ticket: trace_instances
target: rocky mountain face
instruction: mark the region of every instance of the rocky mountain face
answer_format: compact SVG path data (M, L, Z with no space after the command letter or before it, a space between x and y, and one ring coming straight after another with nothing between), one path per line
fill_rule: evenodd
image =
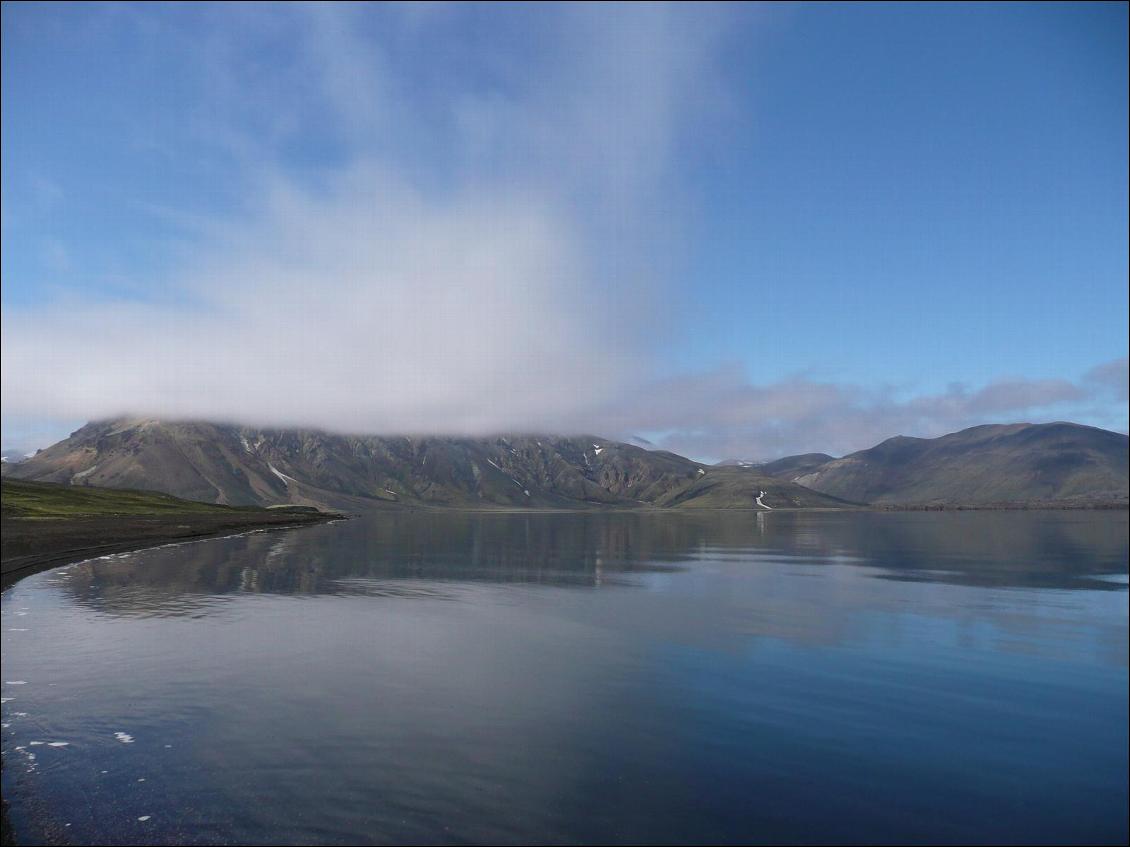
M119 420L92 423L22 463L4 466L4 476L51 482L160 491L188 499L232 505L300 504L339 509L409 506L464 507L585 507L646 505L688 508L836 508L851 505L750 468L706 466L677 455L594 437L524 436L477 438L343 436L310 430L273 430L200 422L165 422L153 420Z
M933 439L894 437L874 447L839 458L811 464L812 455L785 458L759 467L759 471L850 501L884 504L913 504L1126 503L1128 499L1128 435L1070 423L983 425Z

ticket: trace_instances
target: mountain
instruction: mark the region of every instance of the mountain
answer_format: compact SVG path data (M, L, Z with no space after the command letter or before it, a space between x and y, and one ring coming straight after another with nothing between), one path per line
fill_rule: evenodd
M819 454L790 457L758 467L761 472L851 501L884 504L1012 504L1050 502L1065 503L1128 503L1128 436L1078 424L1060 422L1047 424L1019 424L978 426L933 439L894 437L868 449L840 458L810 464Z
M548 507L651 506L693 508L758 508L757 497L765 508L840 508L852 505L752 469L709 467L677 455L594 437L523 436L474 438L343 436L310 430L270 430L202 422L160 422L152 419L93 422L22 463L4 466L5 477L96 486L153 490L188 499L231 505L303 504L336 509L411 506L484 507Z
M835 458L825 453L808 453L783 458L770 462L761 463L758 467L759 471L769 476L790 479L813 471L831 461Z

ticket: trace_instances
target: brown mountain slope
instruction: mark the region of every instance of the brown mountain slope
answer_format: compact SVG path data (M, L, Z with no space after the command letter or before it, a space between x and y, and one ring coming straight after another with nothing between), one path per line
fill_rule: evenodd
M983 425L933 439L894 437L874 447L801 471L795 456L761 467L763 471L834 496L859 502L887 504L997 504L1050 502L1065 503L1127 503L1128 493L1128 440L1127 435L1071 423Z
M676 507L756 508L759 494L765 508L838 508L849 504L745 468L713 468L676 455L593 437L518 436L474 439L346 436L308 430L268 430L210 423L123 420L91 423L27 461L5 468L5 474L17 478L118 488L150 489L201 501L235 505L302 504L341 509L364 509L376 506L523 507L671 506Z

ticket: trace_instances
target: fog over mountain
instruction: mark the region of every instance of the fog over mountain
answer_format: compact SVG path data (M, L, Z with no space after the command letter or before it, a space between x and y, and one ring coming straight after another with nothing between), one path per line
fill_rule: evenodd
M266 429L200 422L164 422L147 418L94 422L24 462L4 466L5 476L48 482L154 490L185 498L231 505L301 504L350 509L418 507L596 508L605 506L750 509L845 508L855 504L1011 505L1040 503L1124 505L1128 499L1128 436L1071 423L984 425L930 440L899 436L836 460L827 454L805 454L758 465L740 461L711 466L674 454L595 436L514 435L479 438L420 436L342 436L315 430Z
M20 465L5 465L5 476L38 481L153 490L189 499L229 505L298 504L352 510L413 507L556 508L641 507L773 509L851 507L841 500L744 468L714 468L677 455L592 436L570 437L535 435L484 438L341 436L313 430L272 430L198 422L167 422L131 419L91 423Z

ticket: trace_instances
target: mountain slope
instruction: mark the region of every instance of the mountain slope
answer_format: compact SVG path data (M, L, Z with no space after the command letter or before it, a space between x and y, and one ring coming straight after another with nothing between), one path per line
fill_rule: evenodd
M19 465L4 466L5 477L119 488L151 489L195 500L234 505L302 504L341 509L365 509L377 506L516 507L639 506L755 508L758 495L767 508L843 507L848 504L747 468L711 468L677 455L593 437L520 436L475 439L345 436L307 430L267 430L211 423L124 420L92 423Z
M759 468L764 472L837 497L860 502L887 504L994 504L1048 502L1128 502L1128 439L1126 435L1071 423L978 426L934 439L894 437L868 449L803 470L805 457L789 457Z
M764 474L778 478L791 479L816 470L834 459L831 455L823 453L809 453L787 457L758 465L758 470Z

